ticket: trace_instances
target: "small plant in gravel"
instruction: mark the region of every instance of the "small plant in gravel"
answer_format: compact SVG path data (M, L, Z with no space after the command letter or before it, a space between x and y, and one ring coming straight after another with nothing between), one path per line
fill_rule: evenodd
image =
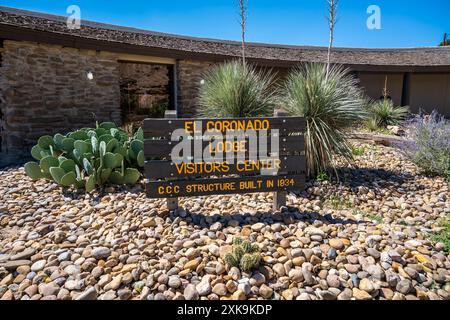
M369 102L367 107L368 117L366 121L366 126L369 131L375 131L386 130L387 127L390 126L400 125L406 118L409 112L409 107L395 106L392 100L385 98L381 100Z
M371 221L375 221L379 224L383 222L383 217L380 215L374 214L369 215L368 217Z
M330 179L329 175L325 172L321 172L317 175L316 180L316 181L320 182L329 181Z
M361 146L351 145L352 154L355 156L360 156L364 155L365 151L365 147L363 146Z
M332 209L337 210L348 209L353 207L353 204L348 200L342 197L332 195L327 201L326 199L326 204L330 206Z
M144 154L143 132L141 128L131 137L124 131L116 127L115 123L105 122L101 124L97 124L96 128L85 128L63 135L58 133L53 136L43 136L39 138L37 145L32 148L31 155L40 163L28 162L25 166L25 173L34 180L43 179L52 180L65 187L74 186L78 188L84 188L89 192L106 183L134 185L142 175L138 169L144 166L145 159Z
M450 174L450 120L446 119L442 116L438 115L435 111L430 116L419 115L408 122L406 128L407 136L407 141L398 146L408 158L419 167L423 169L426 174L436 174L448 178Z
M448 214L446 218L441 218L438 224L440 231L434 234L431 238L431 240L437 243L440 242L444 244L444 250L448 255L450 252L450 214Z
M230 267L236 267L243 271L249 271L253 269L258 268L261 260L261 256L259 248L256 244L252 245L248 240L244 240L236 236L233 240L233 244L231 253L229 253L224 257L226 264Z

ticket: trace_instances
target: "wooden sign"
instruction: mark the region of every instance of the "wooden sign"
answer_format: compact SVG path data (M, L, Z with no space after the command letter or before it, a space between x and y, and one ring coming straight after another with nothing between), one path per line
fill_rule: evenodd
M189 196L262 192L285 192L304 188L306 163L304 141L305 119L298 117L279 117L224 119L178 119L165 117L165 119L148 119L144 120L145 146L144 150L146 158L145 174L148 181L146 187L148 196L152 198L166 198L170 199Z

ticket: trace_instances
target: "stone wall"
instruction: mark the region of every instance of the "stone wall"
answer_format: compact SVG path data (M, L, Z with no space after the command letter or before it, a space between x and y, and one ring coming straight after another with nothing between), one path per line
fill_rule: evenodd
M76 128L94 125L95 121L113 121L120 124L121 119L120 108L119 71L117 59L111 54L88 50L82 50L50 45L44 45L28 42L4 41L3 45L0 72L0 105L3 116L3 136L0 157L0 166L27 156L31 147L39 137L45 134L53 134L57 132L67 132ZM89 80L86 74L90 71L93 75L93 79Z
M177 69L178 93L178 104L179 116L188 118L196 116L198 104L198 94L204 72L208 70L213 64L209 62L204 62L184 60L178 62Z

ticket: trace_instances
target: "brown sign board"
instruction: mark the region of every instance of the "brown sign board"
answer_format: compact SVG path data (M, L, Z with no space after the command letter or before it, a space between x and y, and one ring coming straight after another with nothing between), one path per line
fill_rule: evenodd
M304 186L306 162L305 156L304 133L306 124L304 118L296 117L268 117L262 118L212 119L145 119L144 124L144 151L146 159L145 172L147 180L147 195L152 198L175 198L189 196L200 196L207 195L301 190ZM194 149L198 151L194 157Z
M219 194L228 194L249 193L262 192L300 190L304 184L304 175L287 175L285 176L276 176L272 177L268 176L230 177L226 178L168 181L152 181L147 184L147 195L152 198L169 198L178 197L201 196Z

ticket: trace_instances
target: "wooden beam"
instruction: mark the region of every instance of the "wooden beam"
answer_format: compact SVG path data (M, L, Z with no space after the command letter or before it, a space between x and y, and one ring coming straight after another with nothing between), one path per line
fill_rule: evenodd
M157 64L161 64L174 65L176 62L176 60L170 58L160 57L145 55L129 54L121 53L117 55L117 59L121 61L128 62L136 62Z

